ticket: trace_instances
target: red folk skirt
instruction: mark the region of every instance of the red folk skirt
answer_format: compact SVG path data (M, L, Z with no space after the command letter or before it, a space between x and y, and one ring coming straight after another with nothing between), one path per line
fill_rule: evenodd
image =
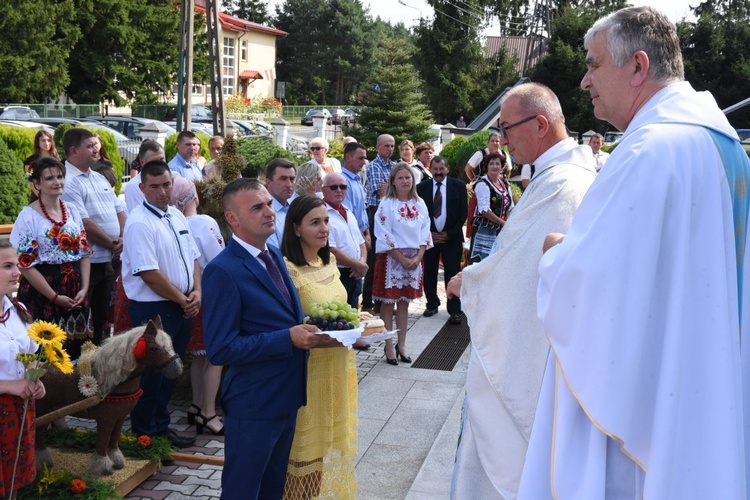
M1 394L0 399L0 497L9 497L19 433L22 429L22 437L14 487L14 491L23 486L32 483L36 477L35 451L34 447L35 441L35 406L34 401L30 401L25 421L21 421L23 413L24 399L10 394Z

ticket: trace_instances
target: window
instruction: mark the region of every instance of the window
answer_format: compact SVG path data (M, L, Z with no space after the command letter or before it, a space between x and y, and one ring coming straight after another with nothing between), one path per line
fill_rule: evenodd
M192 90L192 94L195 95L201 95L201 97L204 93L204 85L202 84L193 84Z
M236 73L235 60L235 40L232 38L224 37L223 54L223 71L222 84L224 96L232 96L235 92L235 77Z
M244 63L248 61L248 44L247 40L242 40L241 43L241 59Z

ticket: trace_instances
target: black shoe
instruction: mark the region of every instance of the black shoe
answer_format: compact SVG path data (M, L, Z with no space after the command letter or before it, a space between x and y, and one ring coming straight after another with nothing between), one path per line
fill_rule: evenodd
M455 313L457 314L452 314L450 317L449 322L454 325L458 325L462 323L462 313Z
M398 350L396 350L396 355L393 359L389 358L387 353L387 349L385 349L385 355L387 363L396 367L399 363L398 359L399 355Z
M397 354L397 358L400 358L401 361L405 363L412 363L412 361L411 357L404 356L400 351L398 345L396 343L395 348Z
M362 351L368 351L369 349L369 345L365 344L358 344L356 343L352 345L353 348Z
M195 443L195 437L191 437L181 436L177 434L174 430L169 430L168 434L165 436L174 447L179 448L185 448L193 446Z
M436 315L438 312L438 308L429 308L425 310L423 314L424 317L430 317Z

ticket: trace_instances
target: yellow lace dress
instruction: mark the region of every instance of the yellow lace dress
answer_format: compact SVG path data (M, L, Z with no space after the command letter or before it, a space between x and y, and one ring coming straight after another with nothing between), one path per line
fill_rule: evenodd
M357 447L357 409L358 387L356 365L354 351L341 347L311 349L308 366L307 405L301 408L298 413L294 438L287 473L287 480L284 499L307 499L328 498L341 500L355 499L357 486L355 471L355 462ZM347 294L340 281L335 259L332 254L328 265L323 265L320 257L315 264L299 267L285 259L289 274L299 293L303 310L307 312L311 304L332 301L346 302Z

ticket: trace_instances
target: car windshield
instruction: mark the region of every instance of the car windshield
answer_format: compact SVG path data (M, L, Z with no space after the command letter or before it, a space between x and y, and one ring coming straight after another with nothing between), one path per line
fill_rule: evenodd
M102 129L112 134L117 142L129 141L130 139L124 135L117 131L107 126L100 123L88 122L81 122L84 127L96 129Z

